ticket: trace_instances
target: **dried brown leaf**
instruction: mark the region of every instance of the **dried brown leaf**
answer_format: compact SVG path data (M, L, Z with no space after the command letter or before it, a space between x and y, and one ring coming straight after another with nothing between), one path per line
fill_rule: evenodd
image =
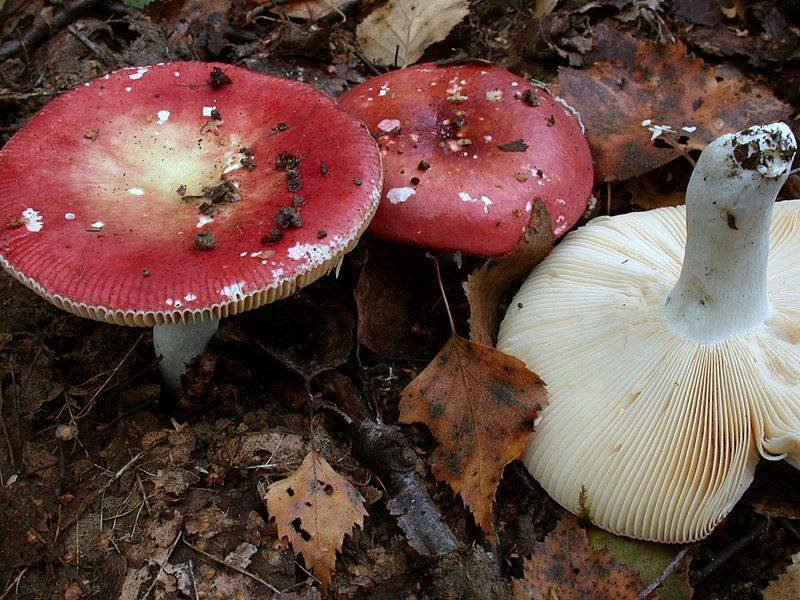
M346 2L331 0L292 0L283 4L281 8L286 15L294 18L305 19L311 21L316 21L339 9Z
M514 289L521 277L525 275L549 253L555 243L549 217L541 200L535 200L530 221L525 235L519 245L511 252L501 257L489 259L481 268L475 270L464 284L465 291L470 309L470 338L473 342L493 346L501 318L500 306Z
M431 44L444 40L450 32L469 12L468 0L390 0L386 4L377 8L360 23L356 30L357 39L364 53L371 61L403 67L412 64L421 57L425 49Z
M593 550L589 545L586 532L571 515L562 519L544 541L535 543L532 557L524 561L524 578L513 580L513 600L542 600L554 598L561 600L622 600L633 599L646 586L637 573L623 565L607 550Z
M596 181L624 180L647 172L672 160L682 153L675 145L685 140L685 149L701 149L722 134L742 129L754 124L790 119L792 112L789 106L776 98L769 89L730 67L713 68L698 58L690 56L682 43L660 44L635 38L599 24L595 29L597 43L591 57L595 62L587 69L561 69L553 90L581 114L595 162ZM664 131L664 126L673 132L660 133L653 141L653 135Z
M373 240L369 247L367 259L361 272L355 292L358 315L358 342L378 356L396 358L431 358L449 333L441 327L445 322L443 311L435 309L441 305L433 269L424 249L421 249Z
M296 554L301 554L306 564L320 580L324 591L330 583L336 560L336 553L341 550L345 536L351 534L354 526L361 527L367 513L363 506L364 500L357 490L345 479L336 473L320 454L313 450L306 457L300 467L292 475L270 486L265 498L269 514L276 520L279 536L288 540Z
M800 597L800 551L792 556L792 564L787 567L785 572L780 575L778 579L771 582L762 592L762 598L765 600L795 600Z
M546 403L546 393L542 381L519 360L492 348L453 336L424 371L404 389L400 404L401 421L405 423L417 422L426 424L439 444L431 458L431 468L437 479L447 482L459 495L473 514L478 525L493 538L492 505L504 466L520 456L537 414Z

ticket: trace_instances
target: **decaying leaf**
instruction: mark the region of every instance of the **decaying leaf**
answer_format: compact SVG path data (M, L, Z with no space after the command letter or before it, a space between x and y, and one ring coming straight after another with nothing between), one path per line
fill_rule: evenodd
M645 585L636 573L621 564L606 550L595 551L589 546L586 531L580 527L576 518L569 516L562 519L544 541L535 543L532 557L524 561L524 577L513 581L513 600L548 600L555 597L561 600L625 600L635 598Z
M378 356L397 358L431 358L449 334L443 327L445 322L433 269L424 249L421 249L373 240L369 247L367 259L361 272L355 292L355 297L358 310L358 339L362 345Z
M776 580L772 581L762 592L762 596L764 600L795 600L800 597L800 551L792 556L792 564L787 567L785 572Z
M290 476L270 486L265 497L268 512L276 521L279 536L288 540L296 554L301 554L306 564L322 582L323 590L327 590L336 561L336 553L341 550L345 536L351 534L354 526L361 527L367 513L363 506L364 500L355 488L345 479L336 473L320 454L313 450L306 457L300 467Z
M431 468L437 479L448 483L474 515L476 522L493 539L492 505L504 466L520 456L537 414L546 403L546 393L542 381L519 360L492 348L453 336L424 371L404 389L400 404L400 421L406 423L417 422L426 424L439 444L431 458Z
M390 0L386 4L373 11L358 26L356 32L358 41L365 55L372 61L381 63L385 65L405 67L417 61L429 45L444 40L450 32L469 12L468 0Z
M591 548L598 551L606 550L623 565L635 571L643 581L649 583L659 579L683 548L679 545L650 542L619 536L595 527L587 527L587 536ZM685 554L679 563L659 587L657 594L658 600L686 600L694 595L689 581L691 554Z
M305 19L311 21L316 21L339 9L342 5L347 3L340 0L293 0L283 4L282 9L288 17Z
M698 58L690 56L682 43L662 44L640 40L599 24L595 29L596 43L590 57L594 64L586 69L562 69L552 89L581 114L595 162L595 176L598 181L624 180L652 170L672 160L682 153L675 145L681 144L686 149L701 149L720 135L745 128L755 123L764 123L791 119L791 108L776 98L769 89L731 68L711 67Z
M541 200L535 200L530 221L523 240L513 251L503 256L487 260L484 265L470 274L464 286L470 309L469 323L471 341L485 345L494 346L501 318L500 306L510 293L514 291L522 276L526 274L548 254L553 247L554 241L549 217Z

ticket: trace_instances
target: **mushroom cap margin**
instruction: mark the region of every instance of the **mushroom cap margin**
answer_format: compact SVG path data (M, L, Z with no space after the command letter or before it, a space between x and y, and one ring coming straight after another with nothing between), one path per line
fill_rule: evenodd
M746 334L715 344L700 344L679 337L667 328L661 305L680 274L685 238L685 207L676 207L595 220L569 236L536 268L517 294L499 331L498 348L525 361L547 384L551 402L542 414L539 428L530 436L523 459L530 472L563 507L578 513L582 485L591 521L613 533L660 542L689 542L704 538L735 504L751 482L757 458L783 459L800 468L800 266L800 200L776 203L771 228L768 292L773 311L765 323Z
M352 248L378 208L383 172L376 146L361 124L312 86L217 63L178 62L121 69L59 96L38 113L0 152L0 259L0 263L18 280L61 308L97 320L135 326L204 321L242 312L287 296L334 268L343 254ZM288 176L273 166L279 151L302 153L306 163L300 171L308 204L302 208L306 228L289 229L279 244L265 245L258 240L274 225L274 216L280 205L291 205L293 194L286 189ZM227 180L236 180L243 197L239 202L221 205L212 219L205 219L196 205L179 206L178 183L189 183L190 193ZM222 243L208 253L194 248L193 239L199 231L212 231ZM214 90L208 83L214 66L228 74L233 83ZM242 147L255 149L256 169L244 169ZM99 241L118 254L98 261ZM172 237L173 249L158 247L156 242ZM125 213L125 205L137 203L139 212ZM86 196L93 198L90 208L79 204ZM125 180L111 181L112 174L128 175ZM321 164L328 161L329 167L320 179ZM147 234L138 239L128 233L135 230ZM289 129L270 130L285 121ZM220 119L207 114L218 107ZM322 130L328 122L339 129ZM322 198L326 186L335 191ZM177 206L174 216L166 204ZM102 110L108 104L116 114ZM50 235L55 243L42 243ZM278 188L281 197L270 198Z

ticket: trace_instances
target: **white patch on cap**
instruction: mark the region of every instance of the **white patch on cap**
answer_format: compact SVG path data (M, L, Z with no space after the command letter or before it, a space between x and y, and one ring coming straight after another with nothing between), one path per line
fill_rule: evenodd
M165 110L161 110L157 112L157 116L158 118L157 123L158 125L162 125L169 119L170 115L170 111Z
M243 167L243 164L240 162L235 163L231 164L223 169L223 174L226 174L230 172L234 171Z
M464 202L469 202L473 203L478 202L483 202L483 210L485 214L488 214L488 209L493 203L489 197L482 195L479 197L471 197L468 193L464 192L459 192L458 195L460 199Z
M103 228L105 224L101 221L96 221L90 225L90 228L94 230L99 230Z
M390 132L400 127L402 123L397 119L384 119L377 124L378 128L385 132Z
M690 133L696 132L697 128L696 126L684 126L680 128L685 132Z
M206 106L202 107L202 116L207 117L211 117L212 113L216 108L216 106Z
M530 201L528 201L525 206L525 211L527 212L531 212L532 210L532 202Z
M123 89L127 92L131 92L132 91L132 87L128 86Z
M227 297L230 301L234 301L243 299L245 295L244 292L245 282L239 282L226 286L218 292L221 295Z
M242 257L246 257L248 254L247 250L242 252L240 252L239 256Z
M272 274L275 279L282 277L284 273L284 269L282 268L277 268L272 271Z
M136 72L129 75L129 78L133 80L137 80L141 78L149 69L148 67L139 67Z
M27 208L22 212L22 216L25 220L25 226L28 231L35 232L39 232L43 227L43 219L42 215L32 208Z
M180 73L179 71L175 71L174 74L175 77L180 77Z
M567 227L566 219L564 215L560 215L556 218L555 223L556 227L555 227L553 232L555 236L559 236L566 231Z
M213 217L208 215L203 215L201 214L198 219L198 221L196 225L196 228L201 228L205 225L209 223L213 222Z
M566 206L566 200L562 198L556 198L555 201L556 204L560 206Z
M490 135L484 135L483 138L486 143L491 142L493 139L494 138Z
M487 91L485 95L487 101L492 102L498 102L502 101L504 96L503 91L498 89L499 90L493 90Z
M74 213L68 212L69 213L65 213L64 218L69 221L75 220L76 216Z
M128 189L129 193L134 195L141 196L145 193L143 189L139 188L132 188Z
M189 293L184 296L184 300L187 302L195 301L197 298L197 296L196 295L192 293Z
M290 259L297 260L305 259L310 263L320 263L333 257L331 247L327 244L312 244L306 243L304 244L298 243L286 251Z
M388 191L386 196L390 203L395 204L402 203L408 200L408 198L414 195L416 191L413 187L398 187L397 188L393 188Z
M390 87L388 83L384 83L380 88L378 92L379 97L380 96L385 96L390 89Z

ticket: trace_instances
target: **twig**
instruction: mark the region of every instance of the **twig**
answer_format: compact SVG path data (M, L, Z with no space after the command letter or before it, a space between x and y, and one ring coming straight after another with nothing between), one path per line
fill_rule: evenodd
M15 578L9 584L6 588L2 596L0 596L0 600L5 600L13 589L15 591L15 595L18 595L19 589L19 585L22 579L30 567L31 566L25 566Z
M784 518L780 520L781 524L789 531L793 534L796 539L800 540L800 531L792 525L792 524L789 520Z
M184 539L182 543L205 558L233 570L238 573L250 578L277 594L283 595L283 592L282 592L256 575L235 565L229 563L220 558L215 556L200 549Z
M96 56L108 67L113 70L116 66L116 63L113 57L103 48L94 43L86 36L81 33L72 25L67 25L67 31Z
M40 45L54 32L63 28L78 18L96 4L98 4L100 0L75 0L65 4L63 9L55 13L49 24L37 21L34 25L22 33L19 39L6 42L0 46L0 63L20 53L33 51Z
M13 446L5 423L4 412L4 396L2 392L2 386L0 386L0 431L2 431L5 441L6 441L9 463L12 467L12 469L16 467L16 461L13 450ZM2 485L6 482L1 471L0 474L0 485Z
M392 515L396 517L411 546L420 553L429 556L441 556L456 550L460 544L450 529L444 522L439 511L427 491L419 475L418 458L399 428L383 423L379 417L373 417L352 383L345 375L334 372L328 372L318 376L318 382L325 396L331 398L350 419L345 419L360 455L369 468L380 477L391 497L387 505Z
M93 406L98 396L106 387L113 377L114 377L144 336L144 332L139 336L102 384L94 393L88 403L75 417L76 420L85 417Z
M129 469L157 444L153 444L138 453L110 477L102 486L86 496L83 504L87 507L99 497L125 473ZM58 539L61 532L65 528L70 525L78 519L81 514L77 514L70 518L69 522L63 523L58 523L54 537L54 544Z
M439 288L447 314L452 335L456 335L456 331L453 318L443 284L438 259L429 252L426 253L427 258L431 259L434 263L436 276Z
M658 578L642 590L635 598L635 600L644 600L650 596L654 591L664 584L666 580L678 567L688 552L690 547L687 545L682 548L675 557L664 570Z
M149 587L143 597L148 599L157 582L159 576L163 571L173 552L178 543L181 539L182 535L182 531L178 531L178 532L166 555L159 565L159 569Z
M757 524L746 532L744 536L735 542L702 569L693 573L691 580L692 587L705 579L716 570L736 553L754 540L766 533L768 526L768 521Z

